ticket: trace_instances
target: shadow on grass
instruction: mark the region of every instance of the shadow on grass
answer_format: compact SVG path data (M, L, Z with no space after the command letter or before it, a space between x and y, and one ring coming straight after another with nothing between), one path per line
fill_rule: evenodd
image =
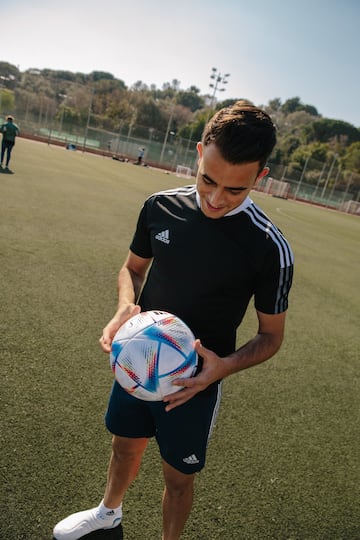
M120 525L112 529L106 529L98 530L81 537L82 539L87 540L123 540L123 531L121 523ZM53 540L57 540L54 537Z

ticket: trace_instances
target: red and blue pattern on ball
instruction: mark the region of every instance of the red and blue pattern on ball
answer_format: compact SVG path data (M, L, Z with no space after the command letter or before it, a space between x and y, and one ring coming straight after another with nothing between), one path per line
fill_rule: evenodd
M175 338L174 333L174 329L170 327L174 321L174 317L169 317L147 328L143 329L141 333L144 340L141 347L141 353L146 363L146 380L141 380L133 369L133 365L132 356L126 354L126 344L117 342L113 343L112 351L114 359L113 368L115 372L115 363L120 367L135 384L132 388L126 388L129 393L135 392L137 388L141 387L149 392L154 393L159 389L159 379L166 377L173 377L174 380L179 377L195 364L196 353L189 344L188 336L184 335L180 330ZM182 363L173 370L159 375L159 365L158 360L160 355L162 343L172 348L185 359ZM184 345L188 345L184 348L190 349L190 355L184 353L183 349ZM121 352L121 364L116 360Z

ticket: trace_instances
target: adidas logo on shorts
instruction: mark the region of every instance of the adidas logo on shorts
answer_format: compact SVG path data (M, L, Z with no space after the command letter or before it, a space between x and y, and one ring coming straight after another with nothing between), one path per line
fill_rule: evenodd
M187 457L183 458L183 462L184 462L190 465L194 465L199 463L199 461L196 456L197 455L193 454Z

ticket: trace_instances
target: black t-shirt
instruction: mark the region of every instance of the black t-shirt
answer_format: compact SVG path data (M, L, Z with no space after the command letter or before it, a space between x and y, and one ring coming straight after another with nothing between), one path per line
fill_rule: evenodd
M235 351L236 331L244 316L250 299L254 296L255 308L263 313L276 314L285 311L288 306L288 294L291 286L293 270L293 257L290 246L282 234L262 211L250 198L246 199L238 210L218 219L207 218L198 207L195 186L186 186L154 194L147 199L140 213L136 231L130 247L131 251L142 258L154 258L138 302L143 310L159 309L174 313L187 323L196 337L201 339L204 346L223 356Z

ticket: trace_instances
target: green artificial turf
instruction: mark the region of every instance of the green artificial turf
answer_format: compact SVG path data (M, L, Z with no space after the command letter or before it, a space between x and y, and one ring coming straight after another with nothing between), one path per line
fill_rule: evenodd
M20 139L14 148L11 166L15 174L0 173L0 238L1 464L0 540L50 540L53 524L70 513L97 505L104 491L111 439L102 422L112 381L108 358L97 345L102 329L115 311L117 272L127 252L138 213L145 197L152 192L187 183L172 174ZM197 478L194 508L183 535L183 540L360 540L359 475L359 316L359 218L254 193L254 197L284 232L295 250L296 268L284 344L277 356L263 365L235 375L224 382L223 400L217 426L209 446L207 467ZM161 535L161 499L163 486L160 460L155 442L150 442L138 477L127 494L124 504L124 540L159 540ZM256 321L251 308L239 333L239 344L256 333Z

